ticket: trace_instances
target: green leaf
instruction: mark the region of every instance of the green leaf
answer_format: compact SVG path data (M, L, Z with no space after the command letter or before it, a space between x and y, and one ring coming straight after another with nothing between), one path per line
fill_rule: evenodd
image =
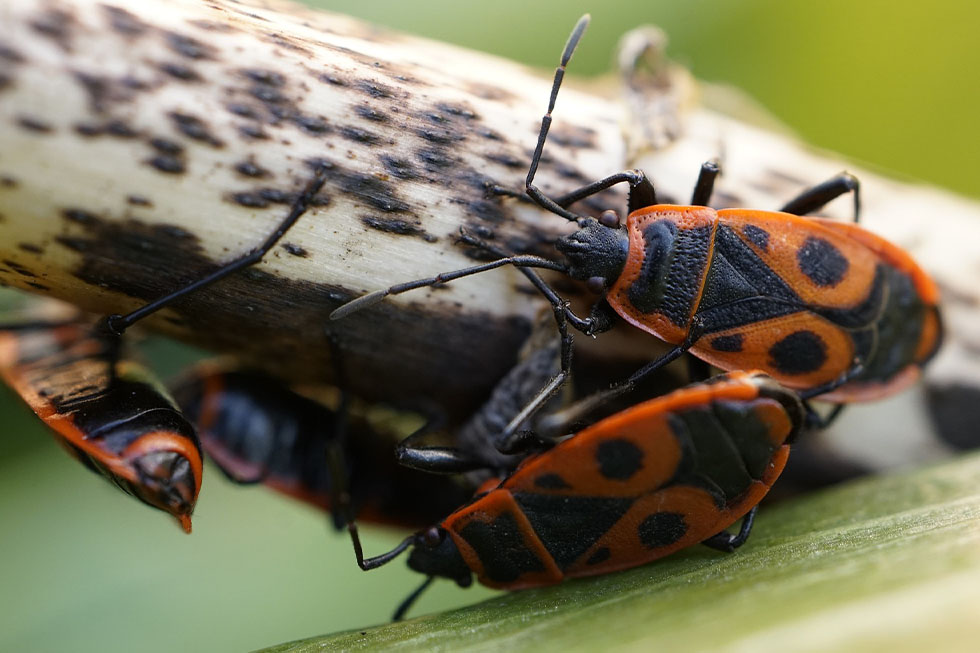
M265 649L265 653L307 653L330 650L530 650L722 650L754 652L771 650L856 651L976 650L980 600L980 456L974 456L906 474L873 478L805 497L762 511L750 541L734 554L720 554L701 546L634 570L535 590L515 592L466 608L399 623L294 642Z

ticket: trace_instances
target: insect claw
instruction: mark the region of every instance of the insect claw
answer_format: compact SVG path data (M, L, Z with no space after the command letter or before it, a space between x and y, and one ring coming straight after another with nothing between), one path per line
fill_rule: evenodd
M95 330L102 335L110 337L120 337L124 332L126 328L120 328L119 325L124 316L117 314L112 314L106 316L96 324Z

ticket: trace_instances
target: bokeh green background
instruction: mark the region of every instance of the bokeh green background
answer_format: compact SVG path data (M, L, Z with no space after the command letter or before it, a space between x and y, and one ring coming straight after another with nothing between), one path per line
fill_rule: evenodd
M65 456L9 392L0 391L0 651L241 651L301 637L383 622L397 602L420 580L400 563L367 575L356 569L347 539L330 532L322 515L259 489L237 489L209 469L190 538L166 518L127 499ZM928 181L977 197L980 162L977 105L980 95L980 43L974 33L980 22L980 3L950 0L936 2L834 1L582 1L408 2L349 0L316 4L403 30L492 52L544 68L552 68L567 33L580 13L591 12L594 20L569 74L590 76L608 70L617 38L626 30L644 23L657 23L671 35L670 54L704 79L727 82L742 88L810 142L895 174ZM474 601L489 594L483 589L460 590L443 581L421 599L416 615ZM165 375L195 354L163 342L154 342L149 353ZM378 552L398 541L400 533L369 531L366 550Z

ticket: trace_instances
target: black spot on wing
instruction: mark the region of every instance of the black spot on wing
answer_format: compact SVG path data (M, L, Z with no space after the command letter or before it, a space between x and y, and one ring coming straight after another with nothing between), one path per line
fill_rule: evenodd
M600 474L607 479L624 481L629 479L642 468L643 452L636 444L624 439L609 439L599 443L595 455Z
M603 562L607 560L611 557L611 550L607 547L602 547L598 549L586 560L586 564L592 566Z
M660 512L649 515L638 527L638 534L641 541L649 550L671 545L683 537L687 533L688 527L683 514L668 512Z
M743 235L753 244L764 251L768 249L769 241L769 233L765 230L757 226L750 224L743 225L742 231Z
M558 473L548 473L537 477L534 481L535 487L546 489L568 489L571 487Z
M824 287L834 287L844 278L849 268L849 262L835 245L824 239L815 237L808 237L797 253L797 261L800 271L818 285Z
M740 333L737 333L728 335L715 337L710 340L711 347L716 351L734 353L741 352L743 348L744 335Z
M801 330L790 334L775 343L769 350L770 359L769 364L781 373L789 375L798 375L810 373L820 369L827 360L827 345L819 335L811 331Z

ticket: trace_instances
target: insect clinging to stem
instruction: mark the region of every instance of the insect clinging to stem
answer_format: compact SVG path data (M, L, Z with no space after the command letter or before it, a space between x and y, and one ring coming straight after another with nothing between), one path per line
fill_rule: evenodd
M668 343L673 348L623 381L575 409L583 411L634 388L637 382L687 352L724 370L759 369L803 396L841 403L873 399L896 392L915 380L921 367L935 354L942 339L937 286L903 249L856 225L860 215L860 187L856 178L845 173L806 190L777 212L748 209L713 209L708 206L720 168L713 160L702 165L690 205L658 204L654 186L641 170L625 170L552 199L533 183L552 122L552 114L566 67L590 17L582 17L569 38L554 77L550 99L525 182L525 194L541 208L575 223L579 230L557 239L555 246L564 261L529 255L512 255L465 232L460 240L499 256L498 260L395 285L357 298L335 310L330 318L338 319L400 293L451 281L505 266L517 267L552 305L563 343L562 369L500 434L497 445L508 452L521 442L517 427L568 379L573 345L568 325L588 335L611 329L616 316ZM602 294L587 317L577 316L551 286L538 276L534 268L560 272ZM576 202L621 183L629 185L628 214L625 222L611 209L596 218L578 215L568 208ZM847 192L854 195L854 224L805 216Z
M358 563L364 571L379 568L410 548L408 565L428 578L396 611L396 621L436 577L449 578L466 588L475 576L483 584L496 588L519 589L555 584L567 578L596 575L638 566L700 542L728 552L742 545L749 535L756 507L783 470L791 443L805 423L805 410L797 395L759 372L733 372L645 402L604 419L539 454L527 457L515 471L432 527L412 535L388 553L365 560L353 520L349 525ZM724 531L741 518L743 522L736 536Z

